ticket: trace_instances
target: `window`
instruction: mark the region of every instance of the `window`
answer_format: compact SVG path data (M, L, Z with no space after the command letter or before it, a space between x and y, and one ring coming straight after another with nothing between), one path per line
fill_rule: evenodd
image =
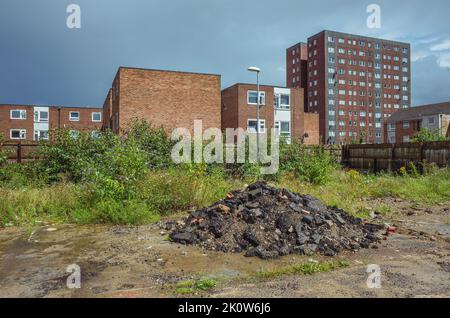
M288 121L276 121L275 123L275 127L281 135L290 135L290 122Z
M275 96L275 108L282 109L290 109L290 95L286 94L280 94Z
M16 119L25 120L27 118L26 114L26 110L11 110L10 113L10 119Z
M248 119L247 126L247 132L250 133L257 133L257 120L255 119ZM265 121L264 119L260 119L260 126L259 124L260 129L260 133L265 133Z
M46 130L38 130L34 131L34 140L36 141L45 140L49 140L49 132Z
M407 134L407 136L403 136L403 143L409 143L410 142L410 138Z
M248 91L247 96L247 100L249 105L257 105L258 100L257 99L257 91ZM265 92L261 92L260 90L259 94L260 100L260 105L265 105Z
M49 112L47 111L35 111L34 114L34 121L37 122L48 122L49 120Z
M80 113L78 112L73 112L75 111L69 113L69 120L72 121L79 121L80 119Z
M101 112L93 112L92 115L92 122L101 122L102 118L101 120L101 114L102 116Z
M10 139L15 140L22 140L26 139L26 129L11 129L10 132Z
M429 119L428 117L428 124L433 125L435 124L435 118L434 117L430 117Z
M408 129L410 126L409 121L403 121L403 127L404 129Z

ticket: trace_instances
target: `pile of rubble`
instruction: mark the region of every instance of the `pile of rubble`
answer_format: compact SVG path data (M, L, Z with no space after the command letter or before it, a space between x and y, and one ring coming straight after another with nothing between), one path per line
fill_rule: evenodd
M298 253L308 255L319 253L328 256L333 256L342 251L347 250L356 251L362 248L368 248L382 240L378 233L384 226L365 223L362 219L353 217L341 210L323 205L320 200L307 195L303 196L296 194L284 189L277 189L260 182L250 186L243 191L235 191L228 194L226 198L208 208L195 211L182 221L166 223L166 229L170 231L170 237L173 241L184 244L193 244L209 250L238 253L243 252L249 257L256 256L265 259L275 258L293 253Z

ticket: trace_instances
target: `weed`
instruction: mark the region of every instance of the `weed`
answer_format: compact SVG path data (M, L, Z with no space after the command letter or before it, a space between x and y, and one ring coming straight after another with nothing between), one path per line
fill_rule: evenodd
M292 275L312 275L316 273L323 272L328 272L340 268L348 267L349 263L345 261L336 261L318 262L308 261L306 262L289 266L278 269L257 272L256 277L262 279L270 279L281 276Z
M184 281L177 283L176 288L176 292L180 294L192 294L198 292L205 292L210 290L216 287L218 282L214 279L210 278L201 278L203 279L195 280L190 280Z

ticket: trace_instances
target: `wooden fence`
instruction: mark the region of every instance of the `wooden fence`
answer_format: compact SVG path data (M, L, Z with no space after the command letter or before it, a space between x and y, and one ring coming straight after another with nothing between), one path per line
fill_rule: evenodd
M328 153L333 157L347 167L360 170L366 170L379 171L384 170L389 171L393 171L397 170L411 162L416 164L420 162L434 163L441 167L446 166L450 166L450 141L445 141L441 142L414 143L404 144L361 145L333 146L324 145L322 146L307 146L307 148L314 149L319 148ZM9 162L13 162L20 163L32 160L43 159L38 154L38 143L2 143L0 148L6 155Z
M11 163L20 163L32 160L43 159L38 154L38 143L21 143L23 142L16 143L6 142L1 144L0 145L0 150L6 154L7 161Z
M450 141L445 141L441 142L412 143L404 144L393 144L371 145L352 145L344 146L342 150L342 163L347 167L360 170L385 171L395 171L410 163L418 164L420 162L433 163L441 167L450 166Z

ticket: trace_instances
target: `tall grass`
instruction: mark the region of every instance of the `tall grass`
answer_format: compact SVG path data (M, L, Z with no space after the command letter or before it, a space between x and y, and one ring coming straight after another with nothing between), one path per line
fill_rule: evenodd
M393 174L369 175L364 175L354 170L346 171L339 169L334 171L330 177L330 181L323 185L316 185L302 181L291 174L285 174L280 180L279 185L300 193L310 194L319 198L329 205L341 208L353 214L367 215L370 209L375 209L382 213L388 213L392 211L392 207L388 206L382 202L375 206L371 206L372 202L367 202L370 200L389 197L407 200L413 202L424 204L432 204L445 203L450 204L450 168L444 169L437 169L430 173L422 176L401 176Z

